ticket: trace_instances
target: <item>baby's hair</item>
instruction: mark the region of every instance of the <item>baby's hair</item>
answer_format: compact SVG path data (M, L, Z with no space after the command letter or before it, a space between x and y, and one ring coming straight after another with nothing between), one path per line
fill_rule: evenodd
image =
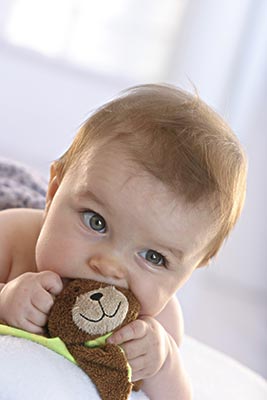
M69 149L55 164L58 176L62 179L68 169L75 166L84 154L89 154L91 148L100 144L115 140L128 152L134 161L144 169L167 185L175 193L179 193L188 204L203 203L208 205L217 222L217 228L214 238L207 248L205 257L202 261L203 265L217 253L223 242L235 224L241 212L245 198L247 165L244 153L238 140L230 128L221 117L201 100L197 94L193 95L174 86L150 84L133 87L123 92L116 98L96 110L81 127Z

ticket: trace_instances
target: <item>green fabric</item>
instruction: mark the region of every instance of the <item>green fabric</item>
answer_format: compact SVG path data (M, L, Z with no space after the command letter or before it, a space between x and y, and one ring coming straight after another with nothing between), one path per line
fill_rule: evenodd
M106 344L106 339L112 335L112 332L111 332L92 340L88 341L84 343L86 347L92 348L96 347L100 347Z
M35 334L16 328L0 324L0 335L6 335L23 338L34 342L40 344L61 355L73 363L77 365L76 361L67 348L65 344L59 337L53 338L49 338L39 335ZM112 335L112 332L111 332L104 335L93 340L88 341L84 343L85 346L90 348L99 347L103 346L106 342L106 339ZM127 361L128 377L129 381L131 381L131 368Z

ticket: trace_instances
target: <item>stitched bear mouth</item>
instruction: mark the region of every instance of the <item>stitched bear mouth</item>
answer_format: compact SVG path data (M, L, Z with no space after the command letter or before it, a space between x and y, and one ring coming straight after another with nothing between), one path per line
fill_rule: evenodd
M83 293L76 297L76 300L72 308L72 320L79 329L90 335L100 336L112 331L123 323L129 310L129 303L127 298L123 292L117 288L109 285L104 287L100 286L101 287L95 287L91 290Z
M116 309L113 314L110 315L106 313L103 306L102 305L100 299L98 302L102 311L102 316L98 319L91 319L89 318L85 315L81 313L79 313L80 316L86 320L90 322L96 323L101 321L104 317L111 318L115 317L120 308L121 304L121 302L120 301Z

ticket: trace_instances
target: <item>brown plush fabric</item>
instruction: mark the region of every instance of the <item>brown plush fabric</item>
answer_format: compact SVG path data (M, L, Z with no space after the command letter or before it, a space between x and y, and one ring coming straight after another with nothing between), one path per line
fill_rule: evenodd
M76 279L68 284L56 299L49 318L48 325L48 330L51 337L60 337L65 343L69 351L74 357L78 364L89 376L96 386L102 399L105 400L127 400L133 386L128 379L128 371L126 358L121 348L115 345L110 344L106 344L100 347L89 348L85 346L85 342L92 340L104 335L109 332L113 332L137 318L140 310L140 305L132 293L128 290L89 280Z

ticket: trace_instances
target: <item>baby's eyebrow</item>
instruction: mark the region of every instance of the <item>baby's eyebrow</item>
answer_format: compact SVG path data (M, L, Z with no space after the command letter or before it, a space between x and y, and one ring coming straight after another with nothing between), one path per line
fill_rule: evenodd
M78 196L84 198L88 198L103 207L107 207L107 204L103 202L103 200L88 188L80 190L77 194Z
M78 196L86 200L87 199L94 202L96 204L101 207L102 211L105 210L106 213L111 215L114 211L111 200L110 202L104 192L103 195L101 195L96 193L89 188L85 187L87 188L80 188L82 189L78 192ZM96 210L92 210L96 212L98 211Z
M155 243L156 247L164 249L165 248L168 252L172 253L174 257L178 259L179 261L183 261L185 257L185 253L180 249L179 248L170 246L170 244L158 241Z
M175 248L170 248L170 247L168 248L171 253L178 259L180 260L178 261L183 261L185 256L183 251L179 249Z

